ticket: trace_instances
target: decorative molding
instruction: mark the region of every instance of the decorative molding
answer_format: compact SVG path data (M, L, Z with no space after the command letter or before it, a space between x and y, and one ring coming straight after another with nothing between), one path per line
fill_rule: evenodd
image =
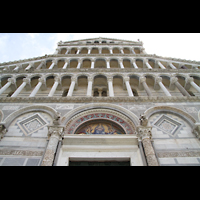
M200 157L200 151L170 151L166 152L156 152L156 155L160 158L166 158L173 157L171 158L176 157Z
M124 97L89 97L85 96L79 97L72 96L74 97L0 97L0 102L3 103L53 103L88 103L103 102L107 103L124 102L128 103L129 102L141 103L148 102L158 103L173 102L200 102L200 96L189 96L191 97L183 96L140 96L128 97L130 96Z
M5 149L1 149L0 151L0 155L10 155L25 156L41 156L43 155L43 151L33 150L15 150Z

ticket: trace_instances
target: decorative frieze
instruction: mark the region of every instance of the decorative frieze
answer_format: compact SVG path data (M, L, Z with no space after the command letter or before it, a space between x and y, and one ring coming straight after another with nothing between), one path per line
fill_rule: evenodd
M193 102L200 102L200 96L192 96L188 97L184 96L141 96L128 97L130 96L124 97L89 97L85 96L81 97L70 96L66 97L11 97L13 98L7 97L1 97L0 99L1 103L31 103L80 103L84 103L103 102L107 103L128 102L142 103L147 102L159 103L168 102L188 102L186 101Z
M15 156L13 155L22 156L41 156L43 155L43 151L35 150L36 151L32 150L17 150L5 149L1 149L0 151L0 155L11 155Z
M167 158L172 157L170 158L179 157L200 157L200 151L170 151L168 152L158 152L156 153L159 159L160 158Z

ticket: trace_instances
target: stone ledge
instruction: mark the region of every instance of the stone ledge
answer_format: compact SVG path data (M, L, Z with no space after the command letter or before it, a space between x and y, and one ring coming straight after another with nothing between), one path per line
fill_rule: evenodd
M106 102L104 103L124 102L128 103L129 102L141 103L148 102L158 103L167 102L200 102L200 96L192 96L188 97L184 96L178 97L173 96L169 97L165 96L155 96L147 97L143 96L137 97L87 97L84 96L80 97L1 97L0 100L1 103L87 103Z

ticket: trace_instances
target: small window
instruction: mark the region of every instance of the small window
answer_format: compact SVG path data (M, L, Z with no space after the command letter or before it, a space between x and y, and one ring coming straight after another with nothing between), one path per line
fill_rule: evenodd
M95 41L94 43L99 43L99 41Z
M92 42L86 42L88 44Z
M108 43L106 41L102 41L102 43Z

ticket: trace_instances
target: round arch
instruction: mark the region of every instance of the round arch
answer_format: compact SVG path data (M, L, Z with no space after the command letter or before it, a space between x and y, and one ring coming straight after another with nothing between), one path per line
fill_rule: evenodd
M127 134L131 134L135 133L136 127L139 123L139 119L138 118L135 114L128 110L120 106L107 103L92 103L94 104L81 106L73 110L72 110L66 114L61 118L61 124L67 127L65 129L65 134L73 134L78 127L84 123L90 120L97 119L104 119L112 121L117 124L124 128L124 129ZM93 113L93 119L92 117L91 119L92 115Z
M149 118L154 114L157 113L168 113L166 112L176 115L181 118L188 122L191 127L193 127L196 122L196 121L192 116L185 112L175 107L165 106L154 106L156 107L152 107L146 110L144 113L148 119Z
M52 118L53 120L57 115L57 111L50 107L41 105L34 105L32 106L28 106L20 109L12 113L8 116L6 117L4 121L2 121L5 125L6 128L8 128L12 121L16 118L23 114L25 114L29 112L38 111L44 112L50 115Z

